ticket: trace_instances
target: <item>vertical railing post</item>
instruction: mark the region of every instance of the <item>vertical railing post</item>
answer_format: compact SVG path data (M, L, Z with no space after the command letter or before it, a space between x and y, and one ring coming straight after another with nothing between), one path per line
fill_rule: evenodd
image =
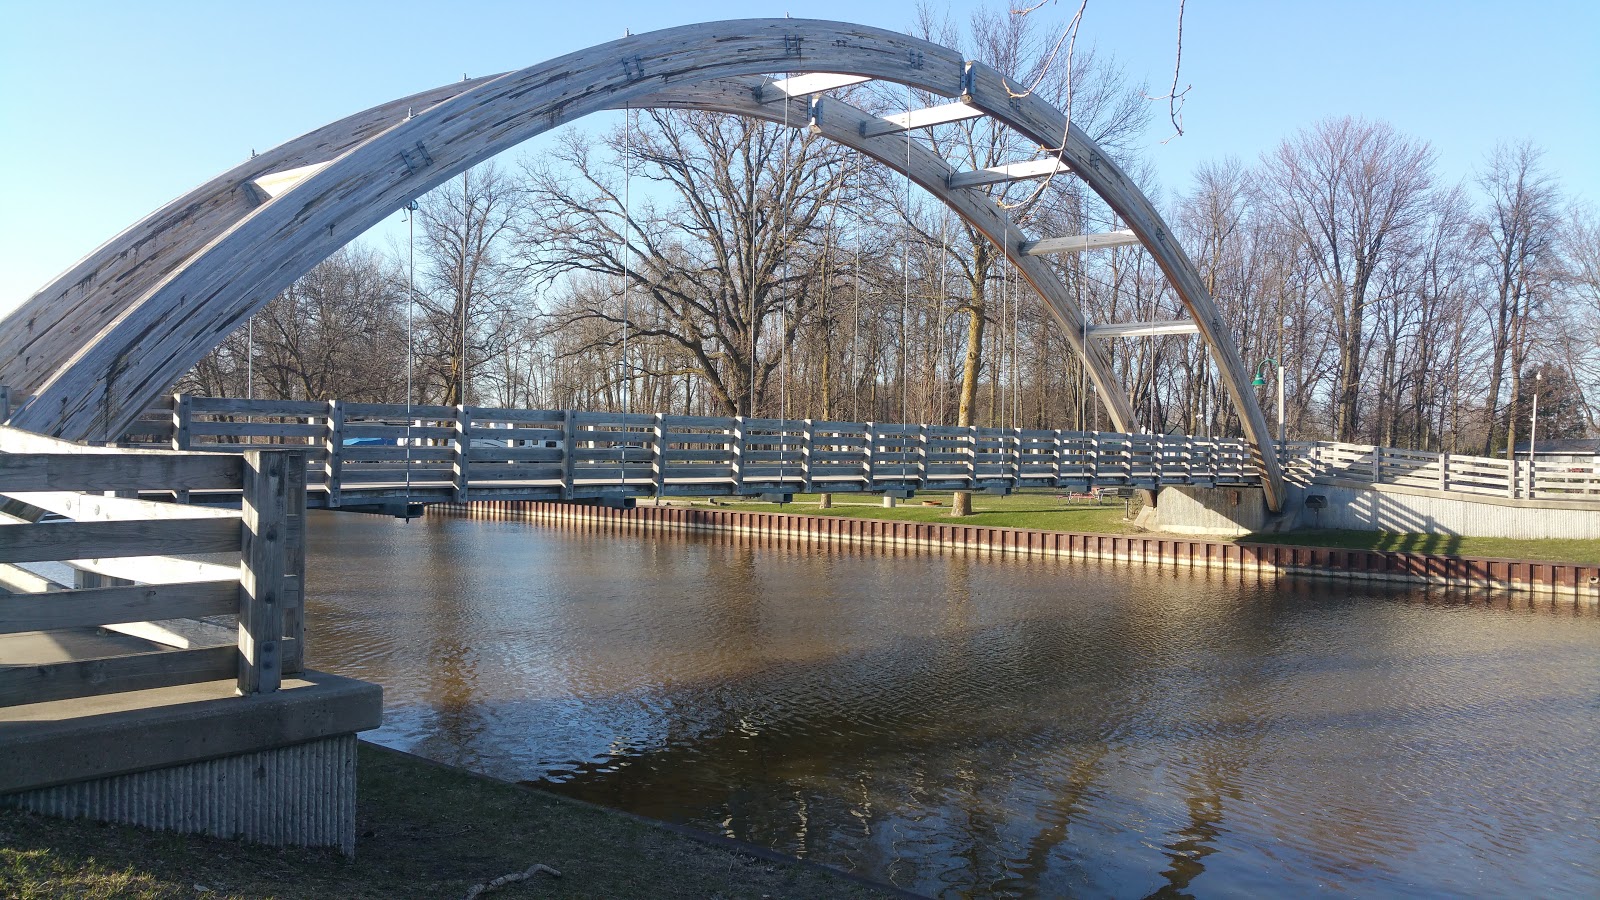
M803 419L802 457L803 491L808 494L813 491L812 458L814 443L814 420L810 418Z
M173 397L172 428L172 450L191 450L191 432L192 404L191 397L186 394L178 394Z
M1064 452L1064 442L1061 429L1052 429L1052 469L1053 475L1052 486L1056 488L1061 487L1062 479L1062 460Z
M174 450L190 450L191 436L192 405L190 396L186 394L174 394L172 400L172 430L171 445ZM187 504L190 498L189 491L184 489L178 489L173 492L176 503Z
M1449 468L1450 458L1450 454L1443 451L1440 455L1439 491L1448 491L1450 487Z
M1021 489L1022 469L1021 428L1016 428L1007 429L1005 440L1010 444L1006 452L1006 458L1009 462L1009 467L1011 476L1010 481L1013 489Z
M877 451L876 426L874 422L869 421L863 424L866 440L866 457L864 465L866 484L865 490L870 492L875 489L876 479L876 463Z
M576 410L569 409L563 411L563 429L562 484L563 498L570 501L574 498L576 468L575 464L577 437Z
M1371 480L1374 485L1381 483L1382 479L1382 458L1383 448L1379 446L1373 446L1371 457Z
M305 652L304 620L306 519L305 514L307 496L306 489L307 468L304 451L291 451L286 454L286 517L288 538L284 565L283 618L281 632L285 640L281 653L281 671L285 676L301 673Z
M744 474L743 454L744 450L744 424L747 418L743 416L735 416L732 433L731 462L731 472L733 484L733 496L743 496Z
M666 449L666 432L664 422L664 414L658 413L654 415L653 428L653 439L652 470L655 494L658 501L664 494L666 467L665 453Z
M342 403L337 400L329 400L327 404L326 425L324 437L325 462L324 467L324 486L326 493L326 503L329 508L338 508L341 504L343 447L344 411Z
M972 490L977 490L978 485L976 469L977 459L978 427L974 424L967 426L964 452L966 463L968 488Z
M1516 499L1518 495L1519 471L1519 463L1514 454L1507 464L1507 497L1510 499Z
M917 452L919 487L925 486L928 481L928 443L929 437L927 424L919 423L917 433Z
M471 431L470 415L465 404L459 404L455 407L454 418L454 437L455 445L453 457L454 498L457 503L467 503L470 473Z
M287 467L298 453L250 451L243 454L241 558L238 621L239 672L237 686L240 693L247 695L277 691L282 675L281 645L287 552L289 539Z

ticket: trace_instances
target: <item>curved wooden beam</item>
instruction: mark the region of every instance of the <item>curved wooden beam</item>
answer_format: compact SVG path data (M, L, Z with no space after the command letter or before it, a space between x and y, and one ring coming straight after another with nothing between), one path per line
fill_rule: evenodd
M491 79L398 122L334 159L329 165L256 208L215 239L203 251L169 273L60 367L11 420L15 426L78 440L112 440L128 427L149 403L259 308L316 264L402 206L473 165L560 124L667 87L719 77L785 71L830 71L907 83L921 90L948 96L959 91L964 61L955 51L887 30L831 22L773 19L691 25L620 39Z
M1119 215L1150 253L1198 325L1242 421L1246 435L1262 478L1265 499L1271 511L1281 512L1286 495L1282 471L1270 429L1249 385L1249 375L1217 308L1197 270L1150 201L1119 166L1059 110L1036 96L1015 97L1015 88L1002 75L986 65L973 62L964 100L1045 147L1059 150L1059 158Z
M178 377L296 278L392 212L456 174L545 130L603 108L633 104L652 93L716 79L781 71L825 72L887 80L968 103L1048 147L1064 140L1061 159L1122 217L1150 251L1202 329L1257 452L1269 507L1281 508L1283 481L1265 421L1246 383L1242 364L1198 275L1152 206L1119 168L1057 110L1035 97L1014 98L998 73L978 63L968 66L956 51L886 30L831 22L781 19L706 23L632 36L503 75L419 95L439 98L430 106L389 124L404 100L377 108L385 114L347 119L272 151L272 165L240 167L199 190L229 208L198 220L155 254L123 269L136 286L107 294L95 287L100 275L121 266L137 236L166 234L161 222L185 222L182 200L165 207L78 265L41 293L57 298L70 312L43 300L6 318L0 333L10 334L19 323L35 334L21 370L35 372L51 361L50 373L11 425L80 440L113 440ZM264 175L326 162L272 197L247 184ZM42 329L33 328L44 305L52 308ZM241 209L240 190L260 205ZM1029 277L1037 291L1055 279ZM75 305L63 291L85 291ZM310 152L322 141L329 159ZM85 330L110 317L90 339Z
M162 278L188 262L232 226L249 216L264 200L249 185L272 175L332 160L388 128L414 110L423 110L491 79L481 78L439 87L372 108L323 127L256 156L174 200L125 229L43 287L0 322L0 383L24 398L36 391L67 359L145 295Z

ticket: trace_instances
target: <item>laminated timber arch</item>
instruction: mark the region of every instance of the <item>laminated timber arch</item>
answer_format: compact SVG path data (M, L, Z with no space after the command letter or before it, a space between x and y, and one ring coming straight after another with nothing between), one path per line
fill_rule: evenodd
M0 381L33 398L13 415L10 425L72 439L101 441L115 439L177 378L298 277L385 217L460 172L539 133L601 109L654 104L712 109L782 120L761 102L777 84L749 77L778 71L831 73L889 81L960 101L1048 148L1062 144L1061 160L1117 213L1163 270L1209 346L1253 446L1268 504L1276 511L1284 502L1282 475L1264 418L1247 384L1244 366L1198 274L1155 209L1119 167L1050 104L1036 97L1013 97L998 72L938 45L883 29L817 20L772 19L704 23L623 38L510 73L439 88L366 111L296 139L220 176L134 225L48 285L0 324ZM915 144L908 174L1002 247L1063 325L1120 430L1133 429L1131 408L1098 347L1085 344L1082 315L1054 275L1018 242L995 239L1007 231L1002 212L952 185L950 166ZM905 142L882 136L903 129L831 99L817 124L822 132L903 171ZM797 79L776 97L788 104L804 94Z

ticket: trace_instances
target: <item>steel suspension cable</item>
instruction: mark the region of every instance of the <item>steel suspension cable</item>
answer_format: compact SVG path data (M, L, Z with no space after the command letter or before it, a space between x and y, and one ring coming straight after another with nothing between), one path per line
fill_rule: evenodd
M414 200L407 205L408 238L409 242L408 259L407 353L406 364L406 414L404 464L405 474L405 491L407 511L410 507L412 476L413 372L414 362L415 276L415 231L414 224L418 203Z
M912 157L912 129L907 128L905 132L906 158L905 178L906 194L906 231L902 246L903 294L899 356L900 354L902 394L901 421L905 425L909 419L909 375L907 349L908 341L907 319L909 303L909 255L910 236L913 229L912 184L910 176ZM911 88L907 86L907 110L915 108L914 97Z
M631 375L628 338L631 316L631 273L631 149L632 111L630 105L625 109L624 122L624 225L622 238L623 248L622 283L621 287L623 314L620 367L622 380L623 410L623 422L621 431L626 432L630 429L628 417L631 412ZM629 441L624 440L619 455L619 482L626 493L627 483L626 466Z

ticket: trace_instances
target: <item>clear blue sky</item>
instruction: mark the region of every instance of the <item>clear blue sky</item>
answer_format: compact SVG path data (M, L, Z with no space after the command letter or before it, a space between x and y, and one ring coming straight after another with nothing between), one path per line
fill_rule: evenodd
M697 2L461 3L459 10L439 2L87 3L0 1L0 313L8 309L103 241L156 207L248 156L359 109L462 77L514 69L633 32L714 19L800 14L903 29L914 19L912 2L812 0L806 3ZM1523 4L1476 2L1235 2L1188 0L1182 81L1194 85L1185 112L1186 135L1164 145L1164 104L1157 107L1148 156L1161 187L1182 191L1197 163L1230 155L1253 161L1289 133L1323 117L1350 113L1383 119L1436 146L1443 179L1465 179L1497 140L1531 138L1546 149L1548 164L1572 194L1600 205L1600 1L1560 0ZM1171 79L1176 0L1090 0L1082 34L1161 94ZM1065 0L1037 15L1068 16L1077 3ZM951 13L963 20L973 3L950 2Z

